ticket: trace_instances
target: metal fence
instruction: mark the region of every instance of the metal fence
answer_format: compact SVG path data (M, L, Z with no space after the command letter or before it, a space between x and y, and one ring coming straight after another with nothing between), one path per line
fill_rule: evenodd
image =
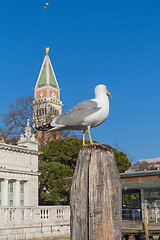
M141 209L135 209L123 208L122 211L122 220L130 220L134 221L138 220L142 220L142 216L143 212ZM160 210L159 208L155 208L153 209L148 209L148 218L150 223L157 223L159 222L160 224Z
M141 209L135 209L123 208L122 211L122 220L134 220L132 221L137 220L141 220L142 218L142 213Z

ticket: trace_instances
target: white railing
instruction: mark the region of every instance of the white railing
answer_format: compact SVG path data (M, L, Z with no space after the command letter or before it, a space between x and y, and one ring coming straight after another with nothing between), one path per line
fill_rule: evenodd
M160 222L160 209L158 208L154 208L156 209L154 209L149 210L148 208L148 212L149 222L156 222L154 223Z
M28 223L34 223L47 222L56 223L58 222L69 223L70 219L70 207L68 206L41 206L37 207L0 207L0 225Z

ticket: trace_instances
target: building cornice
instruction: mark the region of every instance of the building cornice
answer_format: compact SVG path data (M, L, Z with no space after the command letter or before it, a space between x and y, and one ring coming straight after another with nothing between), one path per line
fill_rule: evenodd
M39 172L27 171L19 170L15 170L6 168L2 168L0 165L0 172L14 173L17 174L31 175L38 176L42 174Z
M44 99L34 100L32 104L33 104L33 105L38 103L41 104L42 104L42 102L46 103L51 102L49 103L54 103L54 104L59 106L63 106L62 102L59 100L55 100L51 98L46 98Z
M45 85L38 86L33 89L36 90L42 90L48 88L53 89L57 91L58 89L58 91L61 90L60 88L52 84L43 84Z
M31 150L24 146L13 145L2 143L0 143L0 149L5 150L11 151L14 152L18 152L28 154L34 155L38 155L42 154L42 152L34 150Z

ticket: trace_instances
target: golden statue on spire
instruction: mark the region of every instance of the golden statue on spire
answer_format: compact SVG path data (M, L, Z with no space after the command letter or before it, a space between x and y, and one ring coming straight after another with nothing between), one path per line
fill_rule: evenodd
M46 49L46 53L47 55L49 51L49 47L47 47Z

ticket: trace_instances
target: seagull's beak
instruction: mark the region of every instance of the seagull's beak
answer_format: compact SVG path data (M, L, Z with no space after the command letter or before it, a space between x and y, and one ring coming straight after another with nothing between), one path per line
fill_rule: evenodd
M111 98L112 97L111 93L107 92L107 96L108 94Z

